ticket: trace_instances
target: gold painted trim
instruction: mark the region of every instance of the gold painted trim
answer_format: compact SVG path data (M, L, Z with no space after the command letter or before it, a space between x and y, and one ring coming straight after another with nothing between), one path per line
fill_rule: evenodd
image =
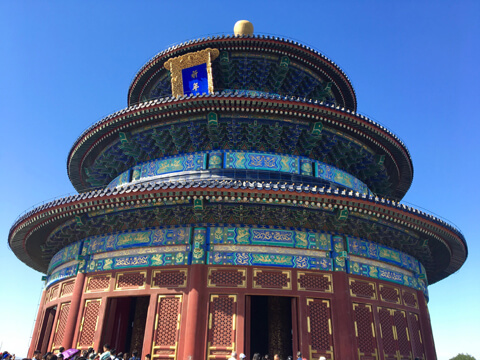
M252 287L256 289L263 289L282 290L291 290L292 288L292 281L291 272L290 270L278 271L279 270L254 269L253 272L252 281L253 285ZM261 272L265 272L287 274L288 285L280 288L276 287L272 287L257 285L257 280L255 280L255 277Z
M151 276L150 288L152 289L167 288L184 288L187 286L188 276L188 269L186 268L174 268L176 269L171 269L153 270ZM165 272L173 272L175 271L184 272L185 278L183 284L174 286L168 286L166 287L162 286L155 286L154 283L154 278L158 273Z
M77 348L80 348L80 343L79 343L83 329L85 318L85 314L89 303L97 301L99 302L99 307L101 307L102 301L101 297L96 299L91 299L85 300L85 303L81 322L77 337L78 337L77 342ZM99 314L97 314L96 318L95 329L95 333L96 333L98 325ZM93 347L94 345L94 340L90 346ZM95 339L95 334L94 337Z
M309 344L309 359L315 359L319 358L319 356L329 355L329 360L333 360L335 359L334 355L333 346L330 346L330 350L324 350L324 352L321 352L317 350L316 351L312 350L312 345Z
M412 291L408 291L404 290L402 292L402 297L403 305L406 306L410 308L418 309L419 307L419 300L416 293ZM414 306L412 306L406 303L405 301L404 294L407 293L414 295L416 305ZM428 307L427 310L428 312Z
M327 273L317 272L298 271L297 274L297 289L300 291L312 291L326 293L333 293L333 284L332 275ZM307 289L301 286L299 280L302 275L324 276L328 278L328 280L330 283L329 287L325 290L323 290Z
M317 250L298 248L283 247L273 246L250 245L217 244L213 246L215 251L224 252L241 252L258 253L281 254L294 255L309 256L323 258L328 258L327 251L323 250Z
M73 283L73 286L75 286L75 281L77 280L69 280L62 283L62 285L60 291L60 298L68 296L71 296L73 294L73 290L72 289L72 293L66 294L64 294L64 292L65 286L71 284L69 283Z
M358 298L374 300L378 300L377 293L376 283L367 281L361 280L354 278L349 278L349 288L350 296ZM373 297L366 297L355 295L352 291L351 286L354 281L357 282L366 283L373 286L374 293Z
M234 351L236 343L235 339L237 334L236 333L236 325L238 308L237 295L230 295L224 294L229 298L233 298L235 305L235 311L232 316L232 332L234 332L234 337L231 346L222 347L221 350L228 351ZM217 293L216 295L212 294L210 296L209 307L208 311L209 313L208 328L207 337L209 332L212 328L212 319L211 304L213 300L220 297ZM211 355L211 350L218 350L217 346L211 346L211 342L207 341L207 359L216 358L216 355Z
M395 287L387 286L383 284L379 284L379 292L378 290L380 300L387 303L394 304L401 304L402 297L401 296L400 289ZM395 290L398 296L398 300L396 302L388 301L390 300L385 300L383 296L382 295L382 289L384 288L387 287Z
M58 298L59 296L60 295L56 293L60 290L60 288L58 284L54 286L50 289L50 297L49 301L52 301Z
M118 250L101 253L93 254L91 259L97 260L115 257L126 256L142 255L149 254L158 254L172 252L176 252L187 251L187 245L168 245L164 246L160 246L143 248L138 248Z
M155 350L162 349L167 349L174 350L173 355L171 354L168 355L169 358L177 359L178 347L180 333L179 333L181 321L182 309L181 305L183 301L183 297L182 293L177 295L159 295L157 299L157 303L155 311L155 316L154 335L157 331L158 327L158 317L159 319L158 309L161 299L175 297L180 299L179 307L180 305L180 310L177 317L177 331L176 338L174 346L157 346L155 339L152 344L152 348L151 353L152 359L158 358L160 356L165 356L161 354L155 354Z
M112 275L109 272L108 274L94 275L89 276L87 279L86 284L87 282L85 293L102 292L106 292L110 290L111 282ZM96 278L97 277L108 277L108 287L104 289L100 289L90 290L90 283L92 279Z
M372 333L373 338L376 338L375 325L375 321L373 311L373 306L369 304L363 303L352 303L353 310L355 311L357 307L360 307L360 304L369 309L369 311L372 317L371 327ZM354 321L355 331L356 336L358 339L358 332L357 321Z
M147 271L128 271L126 272L116 273L115 280L115 284L114 291L125 290L125 289L130 290L139 290L144 289L146 288L147 278ZM119 287L118 285L119 277L123 275L132 274L136 273L135 274L137 273L145 275L144 276L143 286L129 287Z
M220 53L218 49L207 48L196 52L186 54L170 59L164 63L164 68L172 73L171 74L172 97L179 97L184 95L183 88L182 70L205 63L207 67L208 87L208 93L214 93L212 69L211 63L218 57Z
M64 308L67 304L69 305L71 304L70 300L69 302L65 302L60 305L60 308L58 317L52 341L52 346L51 351L53 352L55 349L55 338L58 331L58 328L60 323L62 312L65 311ZM68 319L68 315L67 313L67 317Z
M221 268L213 267L208 269L207 280L207 287L226 288L246 288L247 286L247 272L246 268ZM244 277L243 283L241 285L233 286L220 285L216 285L211 282L210 276L211 276L213 271L221 271L224 270L230 271L234 270L238 272L241 272L243 277Z

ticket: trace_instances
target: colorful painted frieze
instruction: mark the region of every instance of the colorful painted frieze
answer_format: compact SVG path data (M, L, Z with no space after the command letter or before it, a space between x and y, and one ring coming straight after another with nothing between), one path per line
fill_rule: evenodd
M264 170L275 171L299 174L299 161L298 157L273 154L251 152L229 151L225 152L224 164L225 168L230 169Z
M213 265L235 265L258 266L263 266L280 267L331 271L332 267L332 259L328 258L285 254L263 253L239 252L231 252L209 251L208 256L208 264Z
M112 257L101 259L91 259L88 263L87 272L93 272L102 271L123 269L143 267L156 266L189 265L189 251L168 251L162 253L162 252L151 254L146 254L127 256Z
M346 271L346 264L347 252L345 251L344 240L342 236L337 235L333 236L332 235L333 252L332 250L333 266L333 270L336 271Z
M202 170L206 169L207 159L207 153L195 153L193 154L164 158L151 161L141 165L141 173L140 178L146 178L164 174L186 171Z
M365 262L359 261L347 260L347 273L392 282L420 290L428 297L428 292L424 282L418 279L418 277L383 267L368 263L368 259Z
M81 253L82 249L82 241L78 241L64 248L55 254L52 258L49 265L48 272L49 273L54 269L63 264L69 261L77 259Z
M110 182L107 188L111 189L126 183L130 182L131 169L128 170L122 173Z
M93 254L110 251L125 249L136 247L158 246L190 244L191 228L189 227L185 227L183 228L160 228L148 230L140 230L129 232L119 233L96 237L89 238L87 254Z
M206 253L207 249L207 228L195 228L193 236L193 244L191 264L205 264Z
M327 251L331 250L331 235L327 233L295 230L268 228L240 227L213 227L209 229L209 240L210 244L217 244L262 245L323 250Z
M365 194L369 194L371 193L366 185L362 182L353 176L348 173L337 168L317 161L315 162L316 166L316 177L318 177L343 186L351 189L357 192Z
M214 150L212 151L193 153L157 159L135 166L131 169L124 172L111 181L107 188L113 188L132 181L136 181L160 175L186 171L197 171L209 169L231 169L262 170L296 174L316 177L342 186L364 194L373 194L363 182L348 173L330 165L304 157L297 156L255 152Z
M137 165L132 168L132 172L131 181L136 181L140 179L141 175L141 165Z
M223 152L219 151L213 151L208 154L208 169L219 169L223 168Z
M78 268L78 263L73 265L65 267L64 267L55 271L49 276L48 277L46 285L47 287L55 283L70 277L76 276Z
M420 273L420 266L418 261L412 256L391 248L371 242L352 237L347 237L348 251L350 254L367 258L381 261L401 267L416 273Z

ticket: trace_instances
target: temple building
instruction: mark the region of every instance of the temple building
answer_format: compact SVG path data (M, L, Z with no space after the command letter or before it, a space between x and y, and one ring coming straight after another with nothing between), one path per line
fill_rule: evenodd
M23 263L45 274L45 285L28 354L72 348L98 350L106 342L118 351L152 355L152 360L181 359L227 359L233 350L251 357L254 353L279 354L282 360L300 351L309 360L325 356L328 360L437 359L428 310L428 286L456 272L467 259L467 245L460 231L437 217L401 203L413 180L412 160L405 144L389 130L357 112L356 94L349 79L334 62L313 49L289 39L254 34L251 22L239 21L233 35L214 36L185 42L158 53L139 70L128 89L128 107L100 120L80 135L67 156L68 177L79 194L47 203L20 217L9 231L9 246Z

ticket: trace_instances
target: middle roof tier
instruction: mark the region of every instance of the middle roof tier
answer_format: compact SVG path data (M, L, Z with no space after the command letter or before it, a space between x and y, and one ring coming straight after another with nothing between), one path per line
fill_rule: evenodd
M408 150L401 140L384 127L359 114L315 101L267 95L250 95L245 93L227 94L217 94L182 97L178 99L168 98L146 102L124 109L105 118L90 127L78 138L69 154L67 167L72 184L79 191L104 187L121 174L139 164L152 160L187 153L216 150L227 150L278 154L308 158L336 168L347 173L366 185L376 195L398 200L402 198L410 186L413 176L413 166Z

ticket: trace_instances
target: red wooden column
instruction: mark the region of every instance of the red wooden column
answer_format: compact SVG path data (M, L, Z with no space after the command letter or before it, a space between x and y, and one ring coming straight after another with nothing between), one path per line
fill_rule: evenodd
M204 284L203 279L204 265L192 265L189 270L190 279L188 296L187 311L184 322L185 326L185 338L183 342L184 344L183 359L193 359L202 358L203 354L198 353L200 349L195 346L197 335L197 329L199 326L198 322L199 302L199 289L203 289Z
M157 307L158 298L158 294L154 293L151 293L150 296L148 312L145 327L144 342L142 350L142 354L148 354L150 353L153 357L152 348L152 343L153 343L155 323Z
M246 352L245 345L245 320L246 316L245 311L246 306L245 305L245 300L246 296L242 293L238 293L237 301L236 334L236 348L238 355Z
M42 316L42 311L44 310L44 306L46 293L46 289L45 288L42 292L41 301L40 299L39 307L33 332L30 346L27 357L31 358L33 357L33 353L36 349L36 345L38 340L38 333L41 321Z
M437 359L434 342L431 324L427 306L426 300L422 291L417 291L417 296L420 313L421 333L424 340L424 347L426 359L431 360L435 360Z
M334 298L332 302L333 333L334 337L334 351L337 359L355 359L357 355L356 353L354 344L356 343L354 331L352 311L352 304L349 290L347 273L339 272L332 272L334 294Z
M84 273L78 272L76 278L72 295L70 309L68 315L62 346L67 349L71 348L75 348L73 341L73 339L75 332L77 320L78 315L82 297L85 277Z

